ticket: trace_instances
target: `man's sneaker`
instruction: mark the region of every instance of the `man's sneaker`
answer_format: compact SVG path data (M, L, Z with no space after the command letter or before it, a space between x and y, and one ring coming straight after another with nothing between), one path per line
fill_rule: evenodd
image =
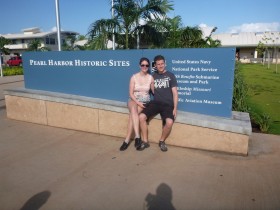
M135 146L134 144L135 148L136 148L140 146L141 144L141 138L135 138Z
M160 141L159 144L159 148L160 146L161 151L166 152L168 149L164 141Z
M149 147L150 146L149 143L146 143L142 141L140 145L136 148L139 152L140 151L144 150L144 149Z

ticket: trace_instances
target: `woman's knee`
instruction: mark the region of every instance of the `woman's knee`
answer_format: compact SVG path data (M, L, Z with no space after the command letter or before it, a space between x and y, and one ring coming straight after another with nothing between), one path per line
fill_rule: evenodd
M140 113L139 118L140 122L145 122L147 119L146 115L142 113Z

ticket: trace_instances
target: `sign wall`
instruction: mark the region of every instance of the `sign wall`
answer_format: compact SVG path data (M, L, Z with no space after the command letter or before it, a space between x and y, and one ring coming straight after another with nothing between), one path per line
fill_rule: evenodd
M139 58L146 57L152 62L154 57L159 54L163 55L166 59L166 70L173 72L177 79L179 99L178 110L210 115L231 118L231 113L235 57L235 48L208 48L206 49L171 49L149 50L112 50L96 51L34 52L27 52L23 54L23 61L25 84L25 88L71 94L126 102L128 98L129 81L131 76L139 71Z

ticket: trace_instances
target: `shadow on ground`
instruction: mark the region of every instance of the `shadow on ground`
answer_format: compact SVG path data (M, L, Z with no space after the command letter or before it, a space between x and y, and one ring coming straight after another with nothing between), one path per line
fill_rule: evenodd
M27 201L20 210L39 210L48 200L51 194L49 191L45 191L38 193L33 196L29 199Z
M163 183L162 183L157 187L156 194L154 195L150 193L149 192L145 199L145 200L147 203L147 210L176 210L172 203L172 190L167 184Z

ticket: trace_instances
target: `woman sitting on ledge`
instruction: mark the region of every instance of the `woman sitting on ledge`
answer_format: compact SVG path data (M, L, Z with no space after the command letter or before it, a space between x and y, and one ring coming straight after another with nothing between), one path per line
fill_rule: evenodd
M149 59L145 58L141 58L139 63L140 67L140 72L137 73L133 75L132 76L130 80L129 90L129 94L130 98L128 102L129 116L128 129L126 138L122 145L121 144L120 150L123 151L127 149L130 143L131 136L134 129L135 137L135 145L136 149L141 143L141 140L139 128L139 113L145 108L145 104L150 102L150 91L151 89L153 93L154 91L154 82L153 78L149 73L150 62Z

